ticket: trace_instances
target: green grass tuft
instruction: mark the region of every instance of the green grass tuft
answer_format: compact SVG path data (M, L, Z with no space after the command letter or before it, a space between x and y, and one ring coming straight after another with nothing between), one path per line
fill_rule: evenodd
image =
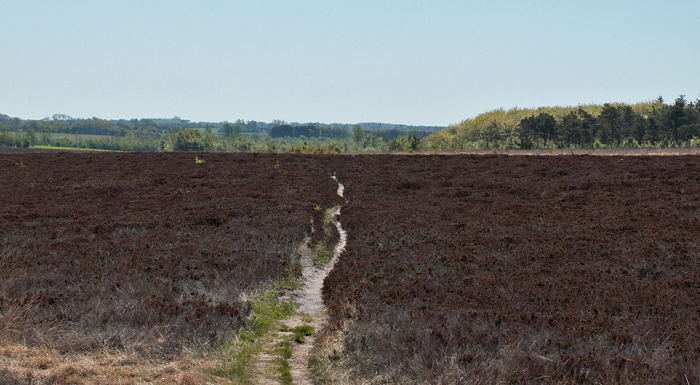
M278 365L278 369L280 373L280 380L283 385L292 385L293 381L290 369L289 361L284 358L280 358L275 360Z
M268 290L253 299L252 315L243 331L230 340L224 351L226 358L222 367L213 371L212 375L224 378L239 384L252 384L251 379L253 375L253 360L263 349L265 340L271 338L278 322L287 318L295 312L295 305L278 299L280 289L278 284L275 288Z
M302 325L291 329L294 333L293 338L292 338L295 342L299 343L303 343L305 341L305 337L313 335L315 333L315 329L313 326L309 325Z

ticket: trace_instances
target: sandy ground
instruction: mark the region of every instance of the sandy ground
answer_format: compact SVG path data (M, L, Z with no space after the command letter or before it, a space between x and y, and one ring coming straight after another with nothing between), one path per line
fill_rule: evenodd
M343 250L347 239L347 234L337 220L335 224L340 234L340 239L335 248L332 260L322 268L315 267L310 254L302 257L304 288L297 292L293 292L290 296L292 301L300 305L299 312L310 315L313 321L309 323L318 331L327 319L327 311L322 299L322 289L324 280L335 264ZM312 383L308 368L309 354L313 346L315 336L310 336L304 343L296 347L290 360L291 373L295 384L311 385ZM288 325L292 327L304 324L298 315L289 320ZM340 208L336 208L334 214L340 214Z
M323 267L314 266L313 257L313 252L308 246L308 242L298 249L301 255L303 288L286 293L282 299L299 305L298 313L283 322L291 329L303 325L312 325L317 332L324 325L328 316L322 297L322 289L324 280L335 264L343 250L347 240L347 234L338 220L334 223L340 234L340 241L336 244L332 259ZM290 370L294 384L307 385L313 384L309 370L309 355L315 342L315 334L306 338L304 342L295 346L292 356L289 360ZM279 384L272 369L274 360L279 357L265 353L257 358L256 371L259 375L252 381L257 384ZM265 351L271 351L273 346L281 342L283 338L291 333L282 332L267 344ZM340 207L336 207L329 213L333 215L340 215ZM343 197L344 186L339 183L338 195Z
M301 290L290 293L291 300L300 305L299 312L310 315L313 320L310 324L318 331L326 321L328 316L322 297L322 289L324 280L334 266L345 247L347 240L347 234L338 220L334 223L341 237L335 248L332 259L323 268L314 266L311 253L302 254L303 278L305 285ZM310 336L304 343L296 347L290 360L291 373L295 384L311 385L312 383L308 368L309 354L313 346L315 336ZM302 324L300 315L289 320L289 326L294 327L296 323ZM343 198L344 186L339 183L337 194ZM340 207L336 207L330 214L340 216Z

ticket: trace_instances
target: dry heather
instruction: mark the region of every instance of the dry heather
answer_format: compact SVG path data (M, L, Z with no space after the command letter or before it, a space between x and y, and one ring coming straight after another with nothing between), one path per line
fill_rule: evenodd
M322 166L329 158L305 156L245 154L197 154L204 162L195 162L195 154L38 153L0 156L0 342L4 353L2 377L3 382L64 383L80 377L84 383L100 383L103 375L111 381L161 382L157 376L196 384L198 372L208 367L189 351L212 351L244 324L252 308L247 296L281 277L300 273L293 261L294 251L310 231L309 224L317 206L332 207L341 201L335 193L337 187Z
M343 208L343 224L349 235L346 251L327 279L323 294L332 314L331 333L339 332L340 352L330 351L324 359L352 372L354 382L415 384L438 383L685 383L700 382L700 319L696 310L700 299L700 215L700 158L696 156L640 157L607 157L491 156L389 156L359 157L338 167L349 201Z

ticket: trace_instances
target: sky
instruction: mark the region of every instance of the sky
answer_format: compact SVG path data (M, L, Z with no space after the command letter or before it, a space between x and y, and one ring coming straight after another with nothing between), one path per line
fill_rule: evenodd
M696 0L482 1L274 0L228 1L200 0L0 0L0 113L24 119L39 119L59 113L79 118L178 118L213 122L242 120L339 123L374 122L446 126L497 108L530 107L615 102L637 103L661 96L669 103L683 93L689 101L700 97L700 2Z

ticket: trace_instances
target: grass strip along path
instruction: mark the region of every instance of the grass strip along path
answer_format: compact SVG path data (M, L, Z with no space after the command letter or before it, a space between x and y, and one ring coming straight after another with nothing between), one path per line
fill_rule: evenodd
M335 207L325 211L322 238L336 239L329 234L332 230L336 230L340 239L329 248L326 242L321 242L316 247L312 247L308 238L299 248L297 252L302 269L301 283L293 281L281 281L272 288L253 300L254 304L253 316L246 330L233 339L227 349L232 357L226 364L226 369L217 370L214 375L242 384L314 384L309 369L309 355L314 344L315 332L327 321L327 311L322 299L323 282L344 249L347 236L339 221L340 207ZM339 182L338 195L343 196L344 187Z

